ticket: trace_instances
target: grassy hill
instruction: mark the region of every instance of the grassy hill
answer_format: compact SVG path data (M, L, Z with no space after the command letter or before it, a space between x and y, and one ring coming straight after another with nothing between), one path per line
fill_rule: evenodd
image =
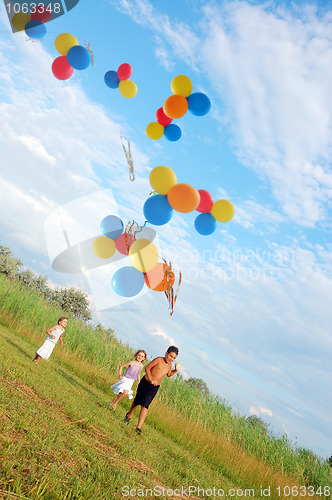
M229 405L214 396L206 398L198 391L188 386L180 377L165 380L151 408L141 437L134 432L139 412L128 426L122 421L131 404L123 399L114 413L107 404L113 397L110 385L116 381L117 368L123 361L132 359L133 350L106 333L71 318L64 336L64 348L57 345L50 359L35 364L31 362L36 349L44 341L46 328L55 323L61 312L49 306L43 299L0 275L0 499L84 499L109 500L125 498L220 498L227 495L233 498L330 498L332 483L328 464L307 450L293 450L286 439L272 438L249 424L243 417L233 414Z

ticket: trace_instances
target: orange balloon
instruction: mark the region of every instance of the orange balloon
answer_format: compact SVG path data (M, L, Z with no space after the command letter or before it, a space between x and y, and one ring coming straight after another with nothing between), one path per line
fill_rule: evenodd
M167 290L168 281L166 277L166 272L167 268L166 264L158 263L157 262L156 266L145 274L145 282L148 287L153 290L162 292ZM171 282L172 287L175 280L175 275L172 271Z
M181 95L173 95L166 99L164 103L163 110L164 112L168 117L173 119L182 117L187 112L188 108L188 103L187 98Z
M183 213L188 213L196 209L200 202L200 196L197 190L192 186L188 184L183 183L174 185L170 190L167 195L168 201L172 208L177 211Z

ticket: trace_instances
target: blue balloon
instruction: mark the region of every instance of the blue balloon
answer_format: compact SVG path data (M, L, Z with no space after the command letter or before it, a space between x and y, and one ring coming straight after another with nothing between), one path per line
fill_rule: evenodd
M115 89L119 87L119 79L116 71L112 70L109 71L104 74L104 80L107 86L113 89Z
M146 200L143 207L143 211L145 219L150 223L156 225L163 225L169 222L173 214L173 210L169 203L166 195L157 194L150 197Z
M181 135L182 134L181 129L178 125L172 123L164 127L164 136L170 141L176 141L180 139Z
M204 235L208 235L212 234L215 230L217 225L216 219L209 213L200 213L196 218L194 223L195 227L195 228L199 234Z
M119 236L122 234L124 227L122 220L118 217L114 215L111 215L107 216L101 221L100 228L104 236L114 240Z
M84 47L79 45L74 45L76 46L71 47L68 52L67 55L67 60L70 65L71 66L75 69L79 70L83 70L87 68L91 63L91 55L89 51Z
M193 115L198 116L202 116L208 113L211 107L211 102L208 96L203 93L198 92L196 93L191 94L187 97L188 105L188 109Z
M35 19L36 20L32 20L28 21L25 27L25 32L27 36L31 39L39 40L43 38L45 36L46 32L46 28L44 24L40 21Z
M123 297L132 297L138 294L142 289L144 285L145 281L145 277L144 273L139 271L132 266L124 266L114 273L111 284L114 291L119 295Z

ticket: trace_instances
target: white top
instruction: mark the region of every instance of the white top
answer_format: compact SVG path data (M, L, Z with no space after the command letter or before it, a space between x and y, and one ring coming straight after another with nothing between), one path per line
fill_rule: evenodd
M51 330L51 334L55 337L54 339L50 336L46 337L48 338L46 339L55 344L57 343L60 337L64 330L59 326Z

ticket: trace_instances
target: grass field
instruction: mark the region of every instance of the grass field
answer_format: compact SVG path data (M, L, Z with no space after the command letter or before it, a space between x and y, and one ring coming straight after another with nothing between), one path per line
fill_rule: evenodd
M133 417L133 422L127 425L122 421L131 404L123 399L114 413L108 405L113 396L109 386L116 381L117 366L123 361L132 359L132 350L115 338L71 319L64 335L64 348L57 345L50 359L37 364L31 363L35 351L45 338L45 328L55 323L61 312L49 307L43 299L0 277L0 499L67 499L174 498L210 498L226 496L234 498L329 498L332 487L329 467L310 452L295 452L284 439L273 439L251 426L241 417L232 413L232 409L218 398L204 398L201 393L189 387L180 377L164 381L157 397L152 406L140 437L134 431L139 413Z

